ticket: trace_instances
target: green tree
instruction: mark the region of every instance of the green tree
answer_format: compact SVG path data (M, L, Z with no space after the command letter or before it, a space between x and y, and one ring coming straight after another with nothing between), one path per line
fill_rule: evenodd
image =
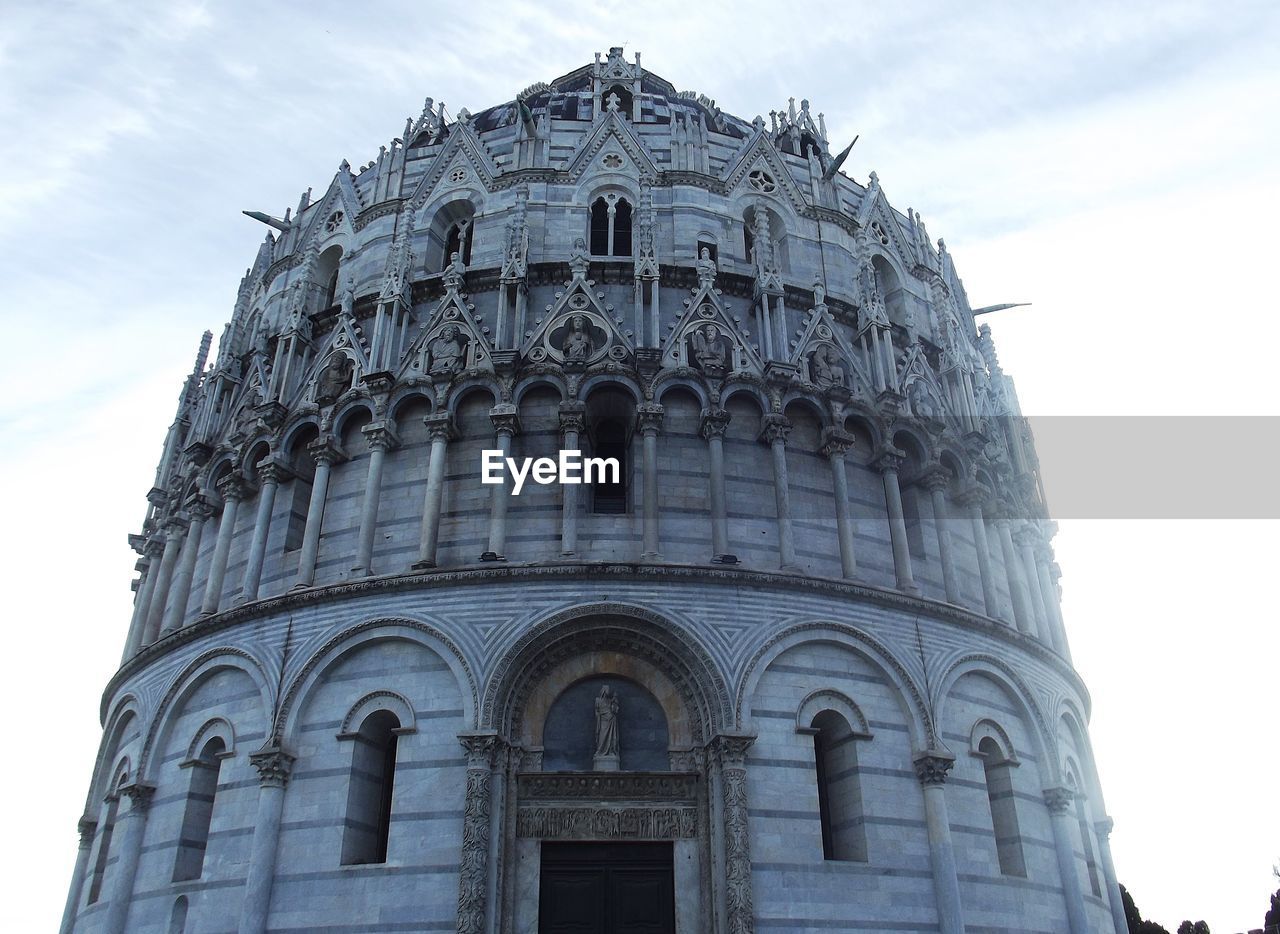
M1177 930L1177 934L1210 934L1210 930L1206 922L1202 920L1194 922L1188 920L1182 922Z
M1122 902L1126 919L1128 926L1129 934L1169 934L1166 928L1153 921L1143 920L1132 898L1123 885L1121 885Z

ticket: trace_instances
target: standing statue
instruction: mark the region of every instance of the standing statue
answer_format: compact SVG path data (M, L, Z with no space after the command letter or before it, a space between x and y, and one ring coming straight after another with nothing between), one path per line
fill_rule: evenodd
M698 260L694 263L700 288L710 288L714 282L717 271L717 263L711 256L709 248L703 246L700 251Z
M619 739L618 724L619 702L606 683L595 701L596 736L595 757L617 757L619 753Z
M570 320L568 332L562 345L565 362L585 362L590 356L593 349L593 343L590 335L586 327L586 319L581 315L573 315Z
M457 290L462 287L466 268L458 251L451 254L450 262L443 271L442 280L446 290Z
M465 348L455 325L449 324L444 327L439 335L431 343L429 349L430 357L429 374L435 376L450 377L461 371L464 365L463 359Z
M320 405L328 405L334 402L346 391L350 388L354 369L354 362L344 353L339 352L333 354L318 376L315 398Z
M573 279L585 278L587 273L589 264L587 247L584 238L578 237L574 242L569 261Z
M348 316L354 316L355 292L355 281L354 276L350 275L345 278L343 289L340 296L340 310L343 315Z

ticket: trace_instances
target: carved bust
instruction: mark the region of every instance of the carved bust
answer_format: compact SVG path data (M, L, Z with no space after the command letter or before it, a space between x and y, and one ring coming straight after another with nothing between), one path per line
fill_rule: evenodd
M591 355L593 348L593 342L586 325L586 319L581 315L573 315L570 320L569 329L562 346L565 362L585 362Z
M730 346L717 325L708 323L695 330L691 336L694 362L701 371L710 377L721 377L728 370L730 363Z
M461 371L464 366L465 345L455 325L449 324L444 327L441 332L431 343L429 347L430 356L429 373L434 376L443 376L450 377Z
M332 404L346 391L350 388L355 364L345 353L337 352L332 355L317 377L317 386L315 396L317 403L324 405Z
M833 386L845 386L846 374L842 362L833 347L828 344L820 344L810 358L810 370L812 381L821 388L829 388Z

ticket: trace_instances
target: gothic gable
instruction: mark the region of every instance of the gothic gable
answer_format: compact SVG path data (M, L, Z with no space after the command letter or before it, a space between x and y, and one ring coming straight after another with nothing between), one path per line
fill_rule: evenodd
M802 211L808 206L805 198L773 143L765 132L761 123L743 145L736 156L730 159L721 175L721 179L728 191L732 192L740 188L754 194L770 195L788 200L797 211Z
M326 405L326 400L318 397L318 393L323 396L323 389L320 385L322 373L337 356L346 357L350 362L350 376L346 388L352 388L364 373L370 370L369 354L361 328L345 315L340 317L324 342L320 344L314 357L294 395L293 404L306 400Z
M862 234L866 236L872 248L890 252L898 257L904 269L913 269L917 263L916 255L888 203L873 172L872 181L858 210L857 219Z
M313 246L326 237L335 233L354 234L354 220L363 208L353 183L349 164L344 160L322 199L311 208L309 220L298 241L298 249Z
M492 190L498 170L486 147L478 138L468 122L460 120L450 126L448 136L428 171L421 178L410 199L410 205L415 210L425 204L438 189L451 184L458 185L466 181L462 173L473 174L485 190Z
M603 151L611 140L625 155L641 176L655 178L661 173L653 155L632 131L625 119L616 111L606 111L593 128L583 139L567 163L566 170L573 180L581 179L588 168L599 158L603 159ZM602 168L614 171L606 165Z
M841 387L850 391L868 391L872 385L870 374L861 357L849 343L823 301L809 311L799 336L792 344L790 362L795 365L800 379L823 390Z
M490 343L485 329L476 316L474 308L456 289L451 288L440 301L404 354L397 377L403 380L423 379L447 383L460 374L468 372L493 372Z
M763 375L763 364L756 349L748 342L748 335L732 317L719 292L712 283L705 283L692 291L692 298L685 301L685 310L672 325L662 348L662 361L665 366L686 367L700 372L709 380L716 381L735 373L749 373L756 376Z
M604 303L602 294L593 291L594 281L576 276L562 292L557 293L555 301L546 315L536 321L534 331L522 349L522 355L532 363L543 363L549 359L558 363L588 365L608 361L623 362L631 357L634 349L631 340L621 330L622 319L613 307Z

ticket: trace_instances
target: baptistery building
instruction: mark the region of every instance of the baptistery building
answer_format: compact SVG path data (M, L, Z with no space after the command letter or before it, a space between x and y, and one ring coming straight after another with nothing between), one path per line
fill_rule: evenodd
M650 72L617 47L575 71L475 113L431 101L364 165L348 165L281 215L245 212L268 227L216 347L206 333L180 396L134 545L138 574L121 666L102 694L103 737L88 789L63 932L457 932L461 934L741 934L775 932L1125 932L1108 842L1109 824L1088 739L1089 696L1070 660L1036 456L1008 379L942 241L931 241L920 215L891 206L878 178L844 174L850 152L805 100L744 120ZM483 481L485 451L518 465L565 450L618 465L588 483Z

